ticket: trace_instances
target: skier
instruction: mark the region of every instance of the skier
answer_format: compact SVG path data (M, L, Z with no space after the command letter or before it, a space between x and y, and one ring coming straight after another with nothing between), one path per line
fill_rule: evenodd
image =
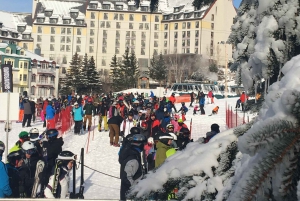
M194 101L195 96L194 92L192 92L190 93L191 101L189 107L193 107L193 105L192 105Z
M150 115L150 119L148 120L147 121L148 127L147 125L148 130L148 134L147 137L154 137L155 134L159 131L160 131L161 125L160 127L160 123L158 119L156 119L156 117L155 113L151 113Z
M199 103L200 105L201 115L205 115L204 104L205 106L205 96L203 92L201 92L200 95Z
M121 146L119 144L120 126L121 124L123 120L124 119L120 116L112 116L108 121L109 132L110 140L110 145L113 146L117 147Z
M92 98L88 98L87 100L88 100L87 104L85 104L83 108L85 116L84 115L83 128L84 132L86 130L86 126L87 120L89 121L88 124L88 130L89 132L92 124L92 115L96 116L95 115L96 113L96 109L92 103L93 102ZM78 104L80 105L79 102Z
M68 197L68 194L70 199L74 199L78 198L83 199L82 197L79 197L79 194L68 193L69 190L69 174L73 167L74 161L76 161L77 156L73 153L69 151L63 151L61 152L60 152L57 158L56 164L51 176L50 176L48 185L45 189L44 193L46 198L51 199L59 198L64 199Z
M182 129L181 127L177 140L177 145L179 150L181 150L185 149L186 145L190 142L191 142L190 137L190 132L188 128L183 127Z
M126 194L130 187L141 179L143 175L143 169L141 161L141 152L143 151L146 140L145 136L141 134L133 134L128 140L129 140L127 147L122 147L119 154L119 161L121 165L120 171L121 185L120 196L120 200L126 200Z
M82 122L84 114L81 106L80 108L79 105L77 102L74 104L74 108L72 110L72 114L75 124L74 128L74 132L75 136L76 134L80 134L80 133L82 126Z
M240 97L242 109L242 111L245 111L245 107L246 101L247 101L249 97L244 93L246 92L242 92L241 96Z
M173 138L170 134L161 132L160 133L156 135L159 135L159 140L156 145L156 152L155 167L158 167L165 161L166 157L166 152L173 147L169 146L171 145Z
M55 128L55 115L54 102L50 101L49 101L47 106L46 109L46 115L47 125L47 129L50 129Z
M1 140L0 142L0 179L1 177L0 184L0 198L4 198L10 196L12 193L9 183L9 179L6 166L5 165L2 161L2 157L5 150L5 146L3 142Z
M30 101L29 102L28 97L25 97L23 101L24 109L24 115L22 125L23 129L24 128L27 121L27 127L31 127L32 111Z
M175 96L175 92L174 94L173 92L169 98L169 102L171 103L171 107L174 108L174 109L177 114L177 111L175 105L176 100Z
M105 132L108 131L107 116L107 115L109 108L106 102L106 98L103 98L99 105L98 106L98 112L99 118L98 127L98 131L101 132L102 122L103 119L104 127Z
M33 144L34 143L35 146L39 155L42 156L43 156L43 152L40 142L39 134L39 130L36 128L32 128L29 132L30 140Z
M131 128L136 126L136 123L133 118L133 113L129 113L128 116L128 118L124 120L123 121L120 126L120 135L126 137L129 133L130 135L130 130Z

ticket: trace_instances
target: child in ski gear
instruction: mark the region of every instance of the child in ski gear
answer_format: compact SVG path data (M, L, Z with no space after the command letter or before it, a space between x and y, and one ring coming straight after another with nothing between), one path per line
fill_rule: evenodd
M194 106L193 115L197 114L197 111L200 111L198 104L197 104Z
M174 131L174 125L172 124L168 124L166 127L166 133L173 133Z
M1 177L0 184L0 198L4 198L10 196L12 193L12 191L9 184L9 179L7 169L5 165L2 161L2 157L5 150L5 146L3 142L1 140L0 143L0 173Z
M186 145L190 142L191 142L190 137L190 132L188 128L183 127L182 129L181 127L177 140L177 145L179 150L181 150L185 149Z
M53 172L49 179L49 182L47 186L44 191L45 197L48 198L55 199L53 198L58 198L65 199L68 195L69 186L69 182L70 178L69 179L69 174L73 167L74 161L76 161L77 156L71 152L69 151L63 151L58 155L55 167ZM73 198L78 198L78 194L74 195L71 193L69 197L75 199Z
M219 126L218 124L212 124L211 127L211 131L206 133L206 137L204 141L205 143L209 142L211 138L212 138L219 133L220 133Z
M160 129L161 128L160 123L158 119L156 119L156 117L155 113L151 113L150 115L150 119L147 120L148 128L148 133L147 137L153 137L155 133L157 133Z
M186 107L184 102L181 103L182 105L179 111L178 112L182 111L182 114L186 114L188 110L188 108Z
M211 101L210 102L212 105L214 102L214 95L212 91L213 90L210 90L207 95L207 99L208 97Z
M173 147L169 146L171 145L173 138L170 134L161 132L157 134L159 135L159 140L156 145L156 152L155 167L159 167L165 160L167 156L166 157L166 152Z
M120 116L115 116L111 117L108 121L109 132L110 140L110 145L118 146L119 144L120 127L121 123L123 122L123 118Z
M128 118L122 121L124 122L121 123L120 130L120 135L126 137L130 132L130 130L131 128L136 126L136 123L133 118L133 113L129 113L128 116Z
M141 152L143 151L144 147L144 143L146 143L146 139L144 135L140 134L130 134L130 138L127 139L128 141L125 146L126 147L122 146L122 147L119 154L119 161L121 166L120 171L121 185L120 196L120 200L126 200L126 194L130 187L142 178L143 174L143 169L142 165Z
M200 107L201 115L205 115L204 104L205 106L205 96L203 92L200 93L200 97L199 101Z
M92 103L92 98L88 98L88 100L87 104L85 104L83 108L85 116L84 117L83 126L83 130L86 130L86 126L87 120L89 121L88 124L88 130L90 130L92 123L92 115L95 115L96 114L96 110L93 104Z
M212 110L212 114L218 114L219 106L217 106Z
M236 108L235 106L236 110L238 108L240 108L241 100L239 98L236 103Z
M20 150L22 145L25 141L29 141L30 140L29 133L25 131L21 131L19 134L19 139L15 144L9 151L10 154L11 152Z
M74 106L73 110L72 108L72 113L75 124L74 129L74 134L80 134L80 133L82 126L82 122L84 114L82 108L78 106L80 105L77 103L75 103Z
M154 169L155 167L155 154L154 143L154 139L151 137L149 137L147 141L149 142L144 146L145 153L145 157L148 165L148 167L147 171L150 171Z

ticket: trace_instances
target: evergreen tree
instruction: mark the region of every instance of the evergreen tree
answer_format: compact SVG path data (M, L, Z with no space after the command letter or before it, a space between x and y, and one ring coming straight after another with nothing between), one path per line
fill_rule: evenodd
M81 89L79 88L84 85L83 84L81 80L82 76L81 72L82 62L79 56L76 52L72 58L71 63L70 61L70 66L66 74L66 80L64 83L65 86L69 86L71 88L76 92Z
M150 78L151 78L159 82L159 83L161 87L162 82L166 80L167 78L167 66L165 65L165 61L164 61L162 53L160 53L159 57L157 60L154 56L152 57L149 69L149 74Z
M110 64L111 70L111 74L110 74L112 78L112 87L114 90L115 91L119 91L123 89L124 87L124 76L121 70L121 68L116 56L117 55L114 55Z
M199 9L204 6L209 5L215 1L213 0L194 0L192 4L196 9L200 10Z
M88 57L86 53L82 61L82 64L80 70L80 79L82 84L77 91L80 93L89 93L88 85L89 83L87 76L88 64Z
M120 76L123 81L123 85L124 85L126 89L133 88L135 85L137 81L139 74L139 72L137 60L134 52L133 51L130 55L129 50L129 49L128 47L125 51L124 55L123 53L123 58L122 62L120 66Z
M139 77L139 71L140 73L138 63L136 56L134 52L131 52L129 59L130 61L129 72L130 72L129 76L130 80L129 79L130 88L135 88L137 83L137 81Z
M211 72L218 73L218 67L216 63L212 63L211 65L210 63L209 70Z
M93 57L93 56L89 59L87 69L87 76L88 84L87 84L89 91L89 93L96 92L100 92L102 84L101 85L100 77L95 65L95 61Z

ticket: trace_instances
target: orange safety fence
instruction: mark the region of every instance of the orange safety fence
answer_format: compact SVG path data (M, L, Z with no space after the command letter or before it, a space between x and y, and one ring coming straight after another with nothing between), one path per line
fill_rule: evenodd
M245 118L245 113L241 114L244 116L242 117L241 118L238 114L237 110L233 110L230 106L226 104L226 124L228 129L234 128L238 126L246 123ZM248 117L248 121L249 123L249 119Z
M177 96L176 95L176 99L175 103L187 102L191 102L191 99L190 94L183 94L185 95Z

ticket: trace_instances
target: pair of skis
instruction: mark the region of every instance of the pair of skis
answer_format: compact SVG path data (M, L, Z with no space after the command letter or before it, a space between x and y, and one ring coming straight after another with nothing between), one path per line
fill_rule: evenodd
M42 189L43 191L40 180L39 175L44 169L45 165L44 161L40 160L37 162L36 169L34 183L32 190L31 197L32 198L36 198L38 194L38 193L42 193Z

